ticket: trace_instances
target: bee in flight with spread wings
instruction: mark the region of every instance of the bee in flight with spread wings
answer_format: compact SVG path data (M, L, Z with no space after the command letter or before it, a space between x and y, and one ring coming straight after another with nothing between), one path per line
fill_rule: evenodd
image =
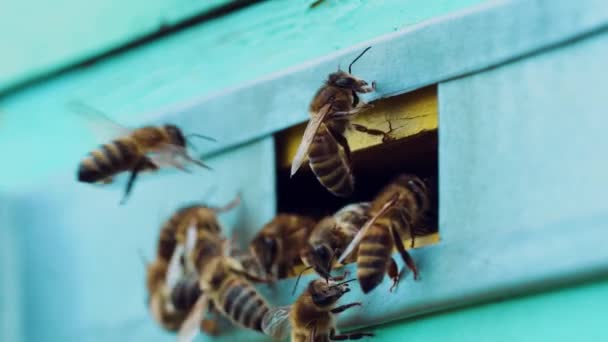
M92 151L80 161L77 173L78 182L107 184L113 182L113 177L123 172L130 172L130 176L125 189L121 204L125 203L132 190L138 174L145 171L156 171L164 167L173 167L185 172L189 172L185 165L192 164L209 169L202 161L192 158L188 153L187 148L188 142L187 137L197 137L209 140L214 139L198 134L184 135L181 129L175 125L169 124L154 126L146 126L132 129L121 125L115 122L102 113L80 102L72 102L68 104L71 109L86 119L89 124L93 125L93 130L112 136L112 140Z
M311 281L306 289L300 296L293 305L273 308L265 315L262 321L262 329L264 333L278 340L283 340L291 335L291 342L310 342L340 340L354 340L374 336L374 334L361 332L346 334L338 334L336 328L335 315L355 306L361 306L358 302L337 306L338 300L346 293L350 291L348 283L356 279L342 281L348 274L327 280L321 278Z
M309 107L310 119L305 129L302 140L297 150L291 166L291 177L297 172L306 157L308 157L311 170L322 185L335 196L344 197L351 195L354 190L354 179L351 167L351 153L349 145L344 135L347 128L374 135L383 135L383 141L391 139L387 133L349 122L353 116L370 106L359 99L358 93L369 93L375 91L375 81L370 87L366 81L356 77L351 73L352 65L372 47L368 47L351 62L347 72L340 70L330 74L324 85L317 91Z

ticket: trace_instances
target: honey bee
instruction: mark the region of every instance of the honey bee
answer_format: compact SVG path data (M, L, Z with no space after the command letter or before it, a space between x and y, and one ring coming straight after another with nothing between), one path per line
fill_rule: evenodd
M350 118L369 106L359 99L358 93L367 93L375 91L375 81L370 87L367 82L352 75L351 66L366 52L372 47L368 47L350 63L348 73L341 70L330 74L324 85L317 91L309 107L310 119L306 127L303 137L292 162L291 171L291 177L295 174L303 162L305 157L308 156L310 168L320 183L335 196L344 197L351 195L354 190L354 179L351 167L351 151L344 134L347 128L352 128L365 133L376 135L383 135L386 140L390 138L388 134L379 130L369 129L361 125L351 123Z
M422 217L429 209L430 203L429 196L425 182L416 176L404 174L399 176L376 196L372 202L370 212L371 218L357 234L339 259L342 263L358 246L357 259L357 277L363 292L368 293L382 281L385 271L393 281L391 292L397 284L399 279L399 273L397 265L391 254L395 245L407 267L414 273L414 279L418 279L418 273L415 263L405 248L402 239L408 237L412 239L412 247L414 243L414 229L420 222Z
M309 235L313 228L315 223L312 219L307 217L289 214L279 214L262 228L250 243L250 249L251 253L260 265L267 277L274 281L275 280L286 277L292 270L294 266L300 262L300 252L305 245Z
M192 158L188 153L187 148L188 140L179 127L169 124L158 126L148 126L132 129L127 128L114 122L101 113L83 104L74 102L69 104L74 110L89 116L89 121L110 130L115 139L90 152L79 164L77 174L77 181L87 183L111 183L115 175L124 172L131 172L120 204L124 204L130 194L139 173L146 171L156 171L163 167L174 167L185 172L191 172L185 167L189 163L209 169L203 162ZM197 134L192 134L188 136L194 136L212 140L213 139Z
M374 333L364 332L345 334L338 334L336 328L335 315L355 306L359 306L362 304L357 302L344 305L336 306L339 299L346 293L350 291L348 283L357 279L340 282L335 278L327 281L323 279L317 279L310 282L307 288L298 298L292 306L272 308L265 316L262 323L263 332L276 339L285 339L290 333L292 342L307 342L312 341L316 342L338 340L354 340L366 337L373 337Z
M160 233L157 249L157 258L165 260L169 260L171 256L176 255L174 252L177 245L184 246L186 242L188 229L192 227L194 228L191 244L195 243L199 232L205 231L215 235L221 235L221 228L217 218L217 214L226 212L237 206L240 202L240 196L236 196L233 200L222 207L211 207L205 204L200 203L184 206L178 209L162 226Z
M312 268L321 276L325 278L329 278L333 263L349 244L363 225L370 219L369 212L371 206L369 202L362 202L345 206L332 216L326 217L317 223L308 240L308 245L301 251L301 259L305 265ZM356 256L356 250L344 261L347 263L353 261Z
M257 291L249 281L251 279L262 281L247 273L236 260L226 255L220 255L206 260L200 271L199 285L202 293L190 314L179 330L179 340L190 341L194 336L201 320L208 307L212 305L218 312L238 326L262 332L261 323L264 316L269 310L269 306L265 300Z
M195 306L202 293L199 284L199 271L194 264L203 265L209 260L222 254L221 246L224 240L221 235L221 228L217 220L216 214L227 211L235 207L241 201L238 195L234 200L222 207L211 207L200 204L186 206L178 210L162 227L157 248L157 260L148 267L148 290L151 295L150 310L157 321L168 330L175 331L179 329ZM217 334L217 323L213 320L201 317L200 326L201 330L210 335ZM210 307L208 311L214 314L214 308Z

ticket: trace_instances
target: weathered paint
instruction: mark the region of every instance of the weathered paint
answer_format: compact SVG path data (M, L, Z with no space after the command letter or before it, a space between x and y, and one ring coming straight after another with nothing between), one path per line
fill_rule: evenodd
M57 69L104 52L107 50L175 24L192 16L230 2L232 0L208 0L200 2L160 0L146 1L88 1L64 0L49 2L6 0L1 3L2 22L0 20L0 49L2 56L0 66L0 92L7 87L28 79Z

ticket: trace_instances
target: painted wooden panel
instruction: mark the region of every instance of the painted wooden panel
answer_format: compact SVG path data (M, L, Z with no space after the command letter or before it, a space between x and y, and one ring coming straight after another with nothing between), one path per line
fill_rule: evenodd
M399 341L405 339L412 342L443 341L465 342L488 341L504 342L511 341L531 342L540 341L599 341L606 340L605 319L606 312L605 301L608 295L608 281L604 280L526 297L453 311L437 315L427 316L411 321L393 323L374 330L377 334L373 341Z
M58 174L49 182L23 193L9 197L13 218L11 227L2 227L13 234L15 258L19 259L21 267L12 276L19 285L17 294L21 300L20 331L25 340L88 340L139 340L154 339L162 333L147 313L145 283L145 271L139 256L139 249L147 256L153 255L161 223L179 206L196 200L214 204L228 203L238 192L242 193L242 205L220 217L229 235L248 241L253 231L275 215L274 162L274 143L270 137L210 159L208 163L214 166L214 170L187 174L169 172L155 176L142 177L128 203L123 206L118 206L123 184L102 188L74 182L72 171ZM7 312L19 314L8 307Z
M68 162L63 156L40 155L40 162L27 157L50 147L71 156L83 152L59 134L75 126L65 107L66 102L75 99L81 100L128 124L138 124L151 118L165 117L168 106L182 106L187 102L230 87L241 86L256 78L268 78L269 74L395 30L399 30L421 21L480 2L480 0L442 0L431 3L419 0L361 1L329 1L310 11L307 2L281 0L265 2L144 46L125 54L32 87L0 100L0 154L19 161L2 170L3 174L17 178L22 187L24 181L39 179ZM282 127L303 121L307 112L301 100L308 101L329 70L335 70L339 60L346 66L354 51L319 70L311 71L306 79L295 77L282 82L283 92L276 88L256 87L254 94L232 97L227 104L241 102L246 106L238 108L226 106L226 102L217 102L187 111L194 117L183 123L201 132L216 136L220 142L207 149L219 150L269 133L268 125L275 122ZM283 102L291 96L295 102L287 112ZM327 21L328 16L335 21L335 25L319 25ZM15 142L20 145L19 152L9 146ZM0 186L9 187L17 186L11 182ZM26 172L29 177L16 177ZM373 59L367 59L365 63L374 63ZM248 129L231 129L243 126Z
M175 24L182 20L231 2L231 0L181 1L156 0L150 1L87 1L65 0L49 2L10 0L4 0L0 5L2 16L0 23L0 51L2 51L2 63L0 63L0 90L33 77L49 72L103 52L107 50Z
M345 327L362 327L515 295L542 290L608 274L608 252L605 248L608 207L602 199L606 183L604 179L608 164L595 153L608 143L603 127L604 113L603 74L597 70L603 70L608 51L608 35L602 33L538 55L477 74L439 84L439 106L440 224L441 240L439 244L413 250L412 254L420 267L421 281L413 282L410 274L401 281L397 293L388 293L389 281L365 297L356 287L344 298L344 302L363 301L363 309L344 313L339 322ZM273 297L277 304L289 304L294 279L282 281ZM313 276L304 276L301 283L305 284ZM354 273L354 265L348 265L347 269Z
M239 29L261 5L192 30L90 68L35 87L5 99L2 105L5 132L0 136L0 153L21 161L2 171L12 175L26 171L36 177L65 163L61 158L45 156L43 166L27 157L49 145L73 155L76 146L56 135L46 134L50 130L59 131L70 124L64 104L75 97L130 123L171 120L207 134L218 134L219 143L205 148L203 152L213 153L300 122L305 121L308 101L327 73L334 70L339 63L346 64L369 43L375 47L356 65L355 71L364 78L378 80L380 97L403 92L451 77L481 69L603 28L608 20L603 1L587 0L575 3L566 0L552 1L537 0L532 2L512 1L498 1L447 17L426 22L328 56L271 76L266 74L301 60L280 57L309 45L300 45L276 50L281 43L293 41L281 38L268 47L265 40L245 55L241 49L249 38L236 45L229 40L212 49L217 40L213 36L229 23ZM352 26L375 13L356 7L345 18L350 26L331 26L346 37L345 42L352 42ZM227 90L215 95L206 95L211 91L235 85L262 74L266 76L258 81ZM311 33L305 37L318 43L320 37L331 36L326 32ZM361 40L378 31L356 29ZM200 50L205 46L210 47L205 59L201 59ZM19 140L21 149L17 152L8 144ZM383 19L372 23L382 28L389 20ZM436 14L448 8L438 7L426 14ZM311 20L328 13L324 12L307 18ZM30 122L45 123L34 127ZM21 120L25 112L29 121ZM256 27L266 27L261 21ZM373 5L384 2L365 2ZM158 109L171 104L172 108ZM244 126L248 129L229 129ZM236 64L240 72L233 72ZM268 6L279 6L270 1ZM260 18L270 20L260 13ZM206 75L202 80L197 74Z

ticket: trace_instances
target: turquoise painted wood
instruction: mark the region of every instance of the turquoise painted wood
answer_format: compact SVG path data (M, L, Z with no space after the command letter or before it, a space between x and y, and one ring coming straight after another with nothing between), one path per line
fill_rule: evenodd
M608 250L605 248L608 209L602 199L607 164L593 155L608 143L601 126L605 116L602 88L608 39L601 12L593 1L578 2L577 20L565 21L564 27L539 26L532 33L561 32L564 35L530 44L527 34L508 35L517 57L550 42L553 49L498 67L512 56L503 45L487 50L487 56L494 56L475 68L493 65L497 67L468 76L443 71L424 81L393 78L381 92L403 91L427 82L440 81L441 244L413 252L420 265L422 280L414 283L409 276L401 283L397 295L388 293L386 283L366 298L357 291L347 294L346 301L363 300L364 308L344 315L340 322L352 327L380 323L527 292L608 274ZM225 150L234 145L220 142L219 153L208 160L215 170L190 175L166 172L157 177L142 177L127 207L117 206L122 187L94 188L73 182L74 164L92 140L83 132L82 126L57 108L71 91L93 92L99 70L109 73L123 58L85 72L59 79L5 100L0 124L8 130L4 139L14 144L18 141L21 154L2 144L20 167L3 170L3 178L22 183L3 185L2 197L8 204L0 209L2 266L18 275L6 283L2 277L0 290L12 296L0 304L16 314L2 332L2 340L149 340L174 338L153 325L144 308L143 268L136 251L140 248L150 256L161 219L182 201L204 198L220 202L228 201L238 190L244 191L244 206L222 218L227 226L239 229L239 238L246 240L253 230L274 214L274 142L267 135L280 126L270 126L266 120L278 117L281 102L262 97L269 88L244 86L209 98L215 122L226 118L218 105L229 99L246 104L263 103L265 107L252 107L238 113L239 117L272 128L238 141L246 144ZM301 89L301 75L311 66L308 88L339 57L349 55L360 45L273 77L272 83L282 78L287 99L298 99L292 92ZM111 91L123 84L122 97L91 102L103 109L126 108L137 87L121 82L136 74L116 74ZM459 20L463 33L470 23L482 26L496 23L502 16L495 12L485 23L479 16L469 23L465 18L468 15L484 16L484 10L499 11L493 6L484 7L449 20ZM547 12L540 6L523 12L522 2L502 2L497 5L518 8L522 14L569 16L567 1L552 2L564 7ZM410 329L416 337L417 322L377 329L380 341L389 339ZM191 110L178 111L170 117L187 124L188 129L205 129L204 123ZM393 37L416 40L444 20L417 27L412 36L396 34L380 38L376 41L388 46ZM272 297L276 304L288 304L293 281L281 282ZM380 83L387 63L360 64L363 75L376 74ZM444 322L445 331L428 330L428 338L439 339L454 331L461 321ZM518 326L518 310L506 310L501 327ZM122 115L128 111L109 111L133 124L143 117L154 119L153 115ZM217 340L257 339L240 331ZM158 95L170 103L181 101L182 93ZM239 125L230 122L214 130L221 135ZM24 124L17 109L29 109L31 121ZM414 64L412 72L424 75L424 64ZM263 108L273 112L275 116L255 117ZM586 36L574 42L570 30L580 29L575 36ZM209 187L215 187L217 196L207 195ZM292 116L294 122L302 120L304 113ZM466 316L473 321L482 310ZM554 296L553 306L565 301ZM107 95L97 88L95 98ZM504 335L512 336L519 332L514 328ZM15 178L39 174L25 181ZM464 74L479 69L457 69ZM371 60L381 60L381 55L370 55ZM597 299L597 292L583 291ZM37 129L30 122L45 124ZM491 35L480 37L491 43ZM217 82L231 82L228 77Z
M608 295L608 281L604 280L596 282L535 295L458 310L405 322L398 322L380 327L374 330L378 335L373 341L399 341L404 340L414 342L441 341L467 342L488 341L504 342L513 341L529 342L544 341L577 341L586 342L606 340L605 318L606 312L605 300Z
M48 130L63 131L66 126L73 126L64 105L67 100L80 99L130 123L139 123L149 119L169 118L191 125L206 134L218 133L219 144L203 149L209 152L244 142L304 120L306 104L322 78L338 64L351 59L364 45L353 47L272 76L264 74L300 60L278 61L235 52L237 47L228 41L217 47L218 56L231 56L211 64L192 51L192 47L216 42L199 32L221 32L223 23L243 25L250 12L257 20L264 17L255 6L223 21L215 21L218 27L203 25L200 31L193 30L141 49L125 56L40 86L7 99L0 106L4 113L2 123L6 130L0 137L0 153L19 159L19 163L9 166L4 172L17 174L26 170L33 174L19 179L26 180L42 177L47 170L60 167L66 161L55 156L44 156L44 169L39 167L40 163L26 157L38 151L44 146L53 146L71 157L83 151L58 136L46 134ZM568 0L552 1L536 1L534 6L520 1L495 2L378 38L371 42L375 47L357 67L362 76L379 80L379 96L402 92L492 65L602 28L608 22L607 11L597 11L604 3L598 0L587 0L575 4ZM344 16L363 27L369 23L361 18L370 13L378 13L371 18L382 17L382 8L344 9L332 8L350 14ZM368 30L351 30L349 26L334 25L335 35L365 39L373 27L385 27L388 18L381 23L371 23ZM256 75L267 75L253 84L227 90L215 95L207 95L210 91L235 84L237 80L243 82ZM317 45L327 34L308 32L302 38L305 43L314 38ZM285 52L313 46L299 45L270 53L278 59ZM214 65L204 71L208 81L197 79L198 69ZM20 141L21 149L17 154L8 141ZM250 129L243 130L225 129L246 124ZM21 120L23 113L29 113L30 121ZM256 53L266 45L246 50ZM241 66L238 72L230 72L235 64ZM183 64L166 64L173 60L181 60ZM536 25L539 21L550 23L553 26ZM440 43L429 49L428 41ZM459 53L460 58L451 58L454 51ZM13 181L3 186L20 186ZM34 127L29 122L46 123ZM315 16L305 16L306 20L313 20ZM411 7L412 13L416 13L417 7ZM294 13L285 20L291 22ZM390 41L397 38L399 45ZM518 29L529 26L536 29ZM268 13L276 13L279 7ZM159 109L169 105L173 108ZM194 96L194 100L183 101Z
M156 177L143 177L134 190L133 197L125 206L118 206L123 186L112 186L102 189L74 182L73 167L52 177L50 181L15 195L9 201L12 219L3 220L2 231L10 237L12 249L11 259L3 259L14 271L9 284L1 283L15 296L10 298L11 302L3 303L3 312L10 312L13 332L6 340L4 330L1 335L5 341L73 341L122 340L137 341L154 339L161 335L161 330L153 324L146 308L145 270L138 254L139 249L147 256L153 256L160 225L178 206L197 200L215 204L227 203L241 192L243 204L231 212L220 216L228 235L236 236L243 241L250 239L255 227L259 227L275 214L274 144L271 138L259 140L232 152L216 156L208 161L215 171L202 171L190 174L167 172ZM11 338L20 335L23 339Z
M4 0L0 5L2 16L0 23L0 50L2 54L0 66L0 93L6 88L34 77L39 76L101 53L148 34L158 31L163 26L171 26L185 19L225 4L232 0L180 1L154 0L150 1L86 1L64 0L49 2L10 0Z

